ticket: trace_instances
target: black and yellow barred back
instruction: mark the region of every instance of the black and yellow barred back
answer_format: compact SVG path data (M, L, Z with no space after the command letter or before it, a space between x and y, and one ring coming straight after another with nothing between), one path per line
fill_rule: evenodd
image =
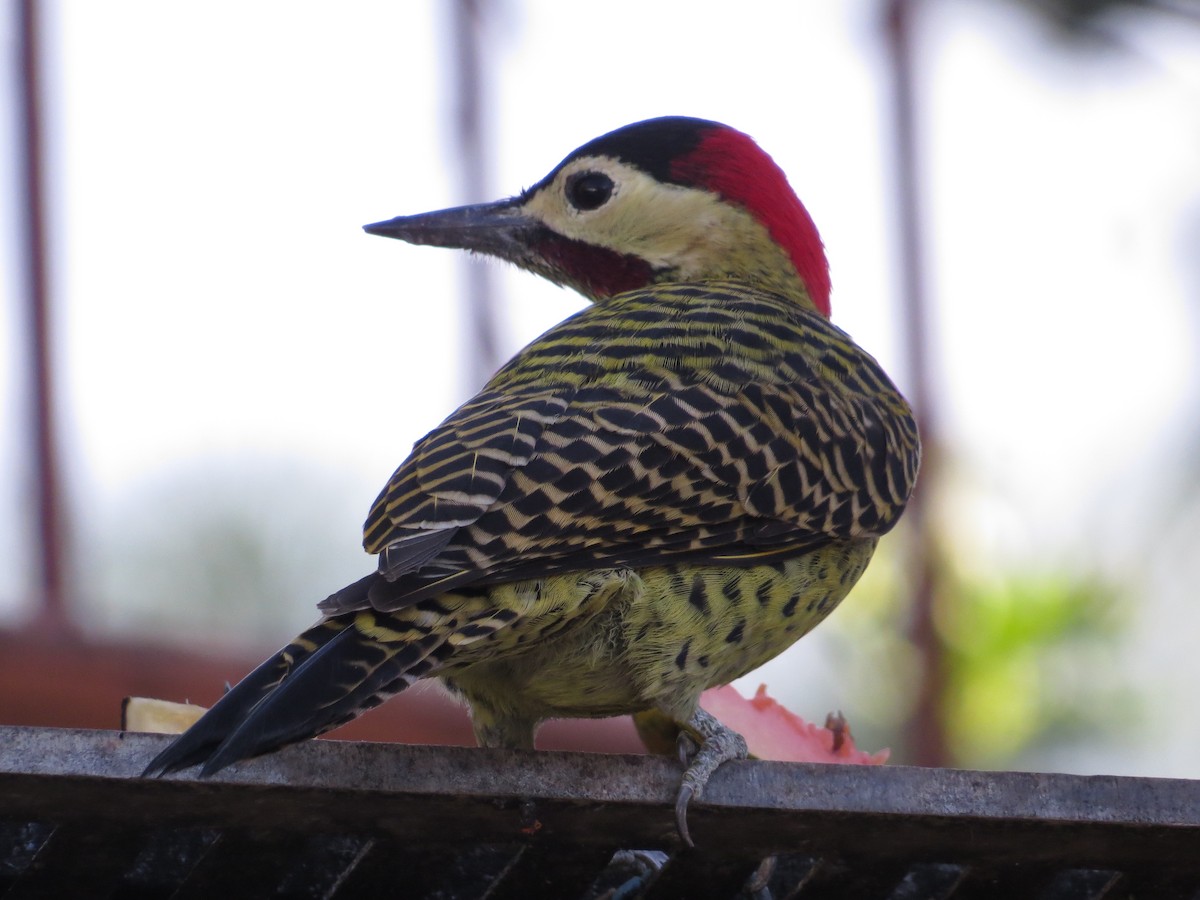
M907 405L875 361L828 320L784 297L734 282L662 285L629 292L587 308L545 334L498 372L483 390L420 443L375 502L365 527L365 546L381 556L381 571L387 580L374 586L369 600L380 609L396 608L456 585L534 578L566 570L679 562L749 563L818 547L836 539L878 537L894 526L915 480L919 454L916 428ZM437 543L436 555L414 572L409 547L425 548L431 540Z

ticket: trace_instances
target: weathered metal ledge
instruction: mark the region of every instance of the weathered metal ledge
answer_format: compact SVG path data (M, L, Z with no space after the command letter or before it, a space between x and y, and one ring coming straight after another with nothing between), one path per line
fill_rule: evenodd
M718 771L688 819L698 850L680 853L671 809L680 774L677 763L665 758L314 741L236 766L204 781L187 772L159 780L140 778L141 769L171 738L119 732L0 727L0 896L223 896L401 897L604 896L596 885L618 849L665 850L667 862L637 882L629 896L734 897L764 857L779 856L770 884L775 897L1200 897L1200 782L1168 779L752 762L728 764Z

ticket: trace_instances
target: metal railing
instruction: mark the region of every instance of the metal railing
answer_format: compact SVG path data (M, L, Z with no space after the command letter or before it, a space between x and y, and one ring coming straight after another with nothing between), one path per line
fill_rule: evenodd
M104 731L0 728L0 897L249 897L634 898L828 898L1195 898L1200 890L1200 781L749 761L722 766L689 816L697 850L684 851L675 835L673 801L680 774L676 762L666 758L314 741L288 749L201 781L186 773L161 780L143 779L138 773L169 737Z

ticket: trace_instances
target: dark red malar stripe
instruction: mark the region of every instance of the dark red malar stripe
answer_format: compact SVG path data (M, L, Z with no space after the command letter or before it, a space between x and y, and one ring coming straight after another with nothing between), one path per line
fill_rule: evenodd
M561 272L567 282L588 296L599 298L646 286L654 280L654 270L647 261L637 256L622 254L607 248L567 238L545 229L536 240L536 251L552 266Z

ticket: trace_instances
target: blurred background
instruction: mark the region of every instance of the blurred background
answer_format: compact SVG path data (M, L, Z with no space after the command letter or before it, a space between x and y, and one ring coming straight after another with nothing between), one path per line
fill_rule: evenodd
M367 506L412 445L522 345L582 305L581 298L510 269L364 236L362 223L519 192L585 140L638 119L675 113L721 120L751 134L782 166L821 229L832 265L834 320L877 357L919 409L928 450L917 502L848 602L818 631L748 679L811 721L843 709L862 747L892 746L894 762L1200 778L1200 601L1200 399L1195 361L1200 307L1200 5L1192 0L890 0L567 4L546 0L317 3L6 0L0 30L5 57L0 123L0 723L116 726L120 696L133 692L205 703L315 617L314 603L369 570L358 539ZM464 716L433 687L411 692L369 715L354 736L470 742ZM551 727L545 745L631 749L627 724L585 723Z

